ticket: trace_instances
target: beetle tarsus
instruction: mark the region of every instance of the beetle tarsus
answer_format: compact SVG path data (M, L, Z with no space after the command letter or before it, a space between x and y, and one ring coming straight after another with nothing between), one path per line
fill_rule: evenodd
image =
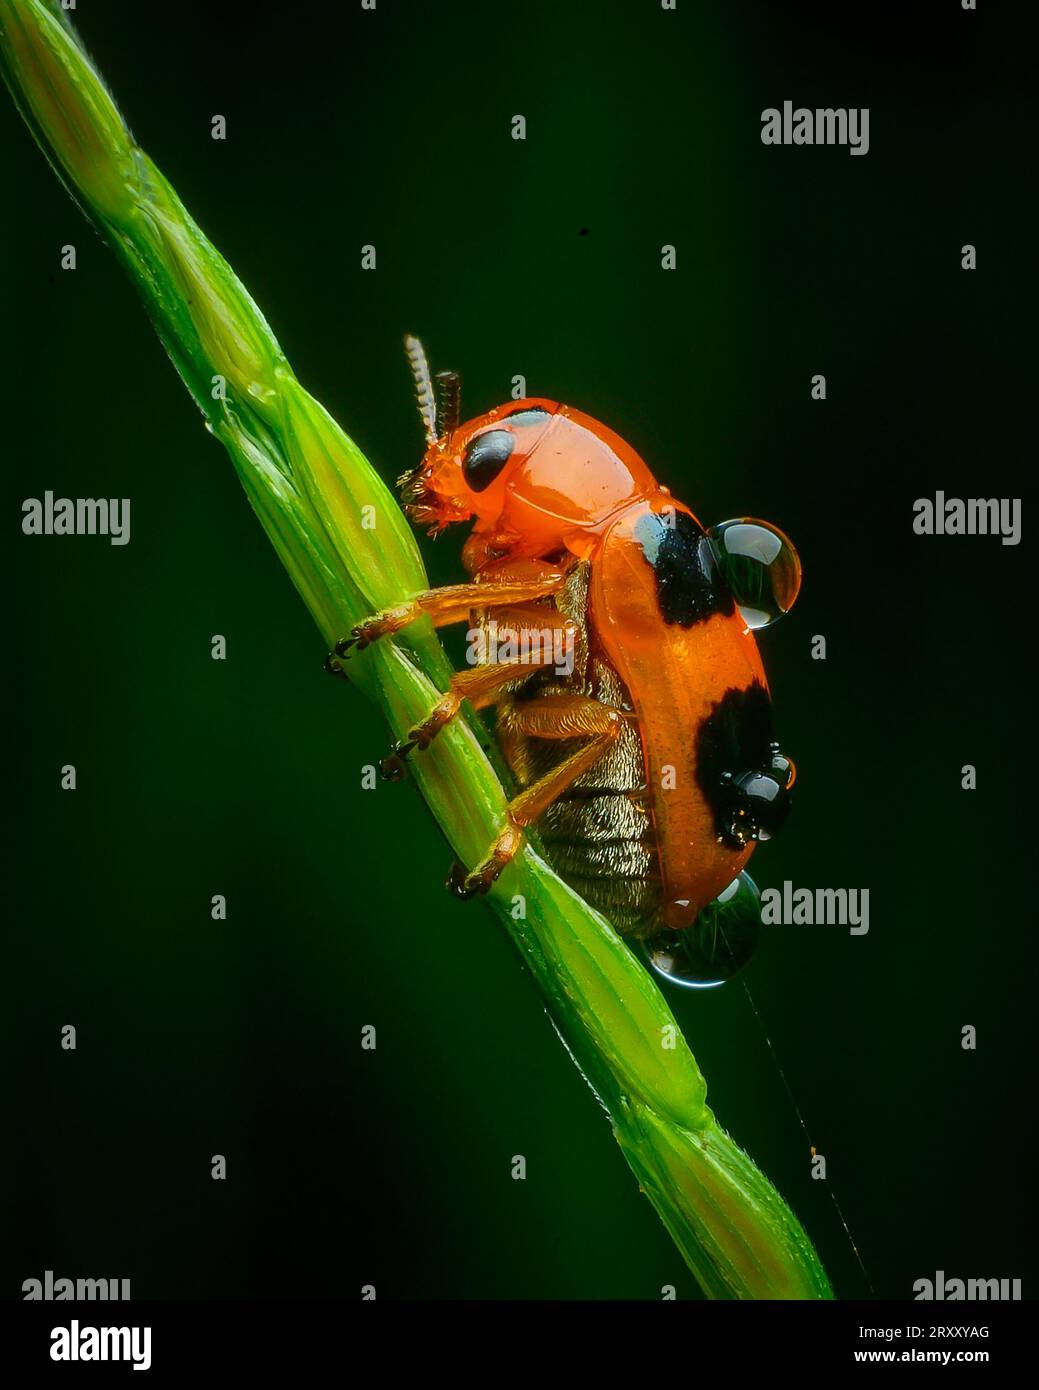
M380 761L379 771L383 780L390 782L400 782L407 776L407 754L413 746L409 743L397 743L389 754Z
M417 745L413 737L394 744L390 752L380 763L380 776L385 780L391 782L398 782L404 779L407 773L407 760L409 753L413 751Z
M469 875L464 865L457 861L453 865L445 882L445 886L453 895L461 900L468 900L477 894L477 888L469 883Z
M461 863L456 860L445 882L445 887L455 896L461 900L469 900L477 896L483 896L487 894L505 866L503 863L492 865L488 861L471 872L467 871Z

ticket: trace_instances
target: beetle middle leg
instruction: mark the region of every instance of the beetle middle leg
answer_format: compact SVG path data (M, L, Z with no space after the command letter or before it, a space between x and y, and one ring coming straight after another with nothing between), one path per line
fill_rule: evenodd
M624 711L605 705L589 696L561 694L534 699L515 708L513 722L516 730L529 736L551 740L589 739L585 744L513 799L508 805L506 823L484 859L469 873L457 865L448 881L448 887L459 897L467 898L488 890L523 845L523 828L533 823L583 774L604 757L621 733L626 719L632 717Z
M404 758L414 750L425 751L438 733L460 712L463 701L467 699L477 708L484 708L498 698L506 686L528 674L532 674L535 668L513 661L455 672L448 689L421 723L412 728L405 739L398 742L380 765L380 773L386 780L399 781L405 774Z
M497 642L511 644L525 652L503 660L477 665L454 674L447 691L441 696L425 719L411 729L405 739L397 743L381 766L382 775L389 780L399 780L404 771L402 760L413 750L423 751L460 711L463 701L467 700L477 709L485 708L500 699L505 690L557 662L561 652L572 653L577 633L576 624L553 608L524 605L508 609L492 609Z

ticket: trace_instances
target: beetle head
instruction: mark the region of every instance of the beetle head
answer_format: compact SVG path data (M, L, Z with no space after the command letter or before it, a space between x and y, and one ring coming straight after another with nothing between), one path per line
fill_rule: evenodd
M474 516L493 522L503 511L507 483L534 447L558 406L553 402L538 400L514 401L465 423L460 423L460 378L457 372L443 372L431 377L422 343L409 335L404 341L413 373L419 410L426 432L427 449L419 465L397 479L405 512L415 524L429 524L429 534L435 535L454 522L466 521Z

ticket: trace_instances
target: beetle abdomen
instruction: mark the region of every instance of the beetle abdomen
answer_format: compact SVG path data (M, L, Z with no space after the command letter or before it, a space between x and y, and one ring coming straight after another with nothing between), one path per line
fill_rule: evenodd
M653 822L646 797L644 764L641 742L635 723L627 724L613 749L546 812L539 827L544 846L556 870L583 897L604 914L621 933L634 932L654 918L660 899L660 882ZM600 657L591 658L587 693L609 706L631 710L630 700L614 670ZM532 749L532 763L536 763L538 750Z
M645 770L641 739L635 723L626 724L613 747L548 808L537 825L546 853L558 874L624 933L633 932L653 921L660 901L660 880L653 823L645 793ZM498 739L518 785L525 789L573 752L573 743L532 738L517 732L515 714L522 704L556 694L585 695L622 710L632 711L630 696L587 628L588 564L575 565L565 589L546 610L546 626L553 609L576 624L576 637L570 672L544 671L517 682L514 692L499 704L497 722Z

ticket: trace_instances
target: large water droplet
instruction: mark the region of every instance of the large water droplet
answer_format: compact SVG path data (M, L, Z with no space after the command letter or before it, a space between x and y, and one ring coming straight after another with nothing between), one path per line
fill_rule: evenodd
M790 610L797 597L801 582L801 566L796 550L784 533L769 524L753 518L728 520L710 528L707 533L716 555L719 567L731 589L745 621L750 629L763 628L773 623Z
M717 899L702 909L690 926L680 930L665 929L642 943L647 960L654 971L672 983L691 988L708 988L722 984L746 965L756 950L760 933L760 893L748 873L742 871Z

